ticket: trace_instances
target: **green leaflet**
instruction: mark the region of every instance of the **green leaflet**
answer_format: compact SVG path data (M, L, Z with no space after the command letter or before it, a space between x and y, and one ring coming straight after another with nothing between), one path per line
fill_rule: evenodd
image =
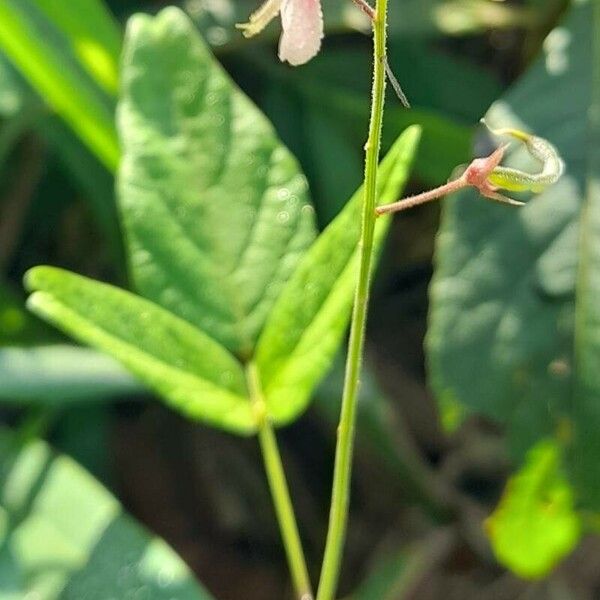
M307 253L287 284L275 305L258 343L256 358L270 415L276 423L286 423L297 417L305 408L315 387L328 368L341 342L348 323L352 302L358 263L357 245L360 233L360 213L361 187L336 218L325 230ZM386 203L398 198L406 180L421 130L413 126L399 138L382 163L378 181L379 203ZM389 222L386 218L381 218L377 224L375 245L380 250Z
M176 409L188 416L236 433L246 434L254 432L254 420L241 364L221 346L201 331L159 306L123 290L54 268L38 266L26 275L26 286L35 293L28 299L30 308L77 339L112 355ZM359 230L360 190L307 253L300 266L286 285L260 341L258 358L262 376L268 384L265 393L269 415L277 425L296 419L306 406L316 385L329 366L346 328L353 295ZM383 162L380 174L381 201L386 202L400 195L419 136L418 128L406 131ZM377 244L381 245L387 226L382 218L377 234ZM128 384L116 375L115 388ZM305 285L316 293L307 297ZM113 389L108 384L99 391ZM20 357L12 353L13 360Z
M39 600L106 600L110 598L128 598L141 594L154 600L211 600L211 596L198 584L185 564L164 541L152 536L128 516L114 497L91 476L69 458L53 454L45 443L35 440L20 445L16 437L0 431L0 595L3 599L32 598Z
M139 292L192 323L239 356L249 358L269 312L302 255L315 237L313 211L308 199L306 180L290 152L281 144L267 119L235 86L209 52L189 19L177 8L167 8L154 18L138 14L129 21L123 59L122 96L119 108L119 127L124 156L119 175L118 187L134 282Z
M240 364L223 347L189 324L153 303L120 289L51 267L36 267L26 274L26 287L35 293L28 300L29 308L81 341L109 353L175 408L185 415L240 434L253 433L254 421L246 394L244 374Z
M241 364L230 352L245 360L257 359L270 418L279 425L298 417L338 348L347 324L354 289L358 239L360 191L307 253L314 236L313 211L306 198L306 182L291 154L281 145L269 123L233 84L211 57L189 21L178 9L165 9L156 17L136 16L129 24L124 58L123 97L118 111L124 154L119 176L119 193L133 277L142 295L150 300L56 269L41 267L29 272L26 283L33 292L29 307L78 339L112 355L181 413L238 434L254 433L255 425ZM379 178L380 201L389 202L400 195L420 132L414 127L405 132L384 161ZM380 220L376 242L379 248L386 230L386 219ZM260 349L253 351L260 334Z
M574 4L563 25L551 33L546 46L560 55L543 57L504 99L493 105L486 119L493 127L509 126L532 131L555 144L567 167L561 180L517 211L479 201L467 194L444 202L443 220L436 251L437 268L431 290L430 329L427 342L431 380L438 397L463 404L471 411L483 413L506 424L514 455L520 459L538 441L566 432L561 441L567 442L567 476L576 485L577 501L590 508L600 509L600 480L596 462L600 449L600 369L600 302L600 258L597 253L600 246L600 192L598 188L600 133L597 117L600 106L600 77L593 76L599 62L589 50L600 37L598 3L582 2ZM528 170L525 153L522 149L509 159L509 165ZM560 39L569 39L568 47L561 51Z
M573 493L561 470L559 449L553 442L542 441L528 453L525 465L509 481L500 503L493 514L485 523L495 554L500 561L521 577L535 579L546 577L560 560L573 550L579 540L581 527L579 518L574 510Z

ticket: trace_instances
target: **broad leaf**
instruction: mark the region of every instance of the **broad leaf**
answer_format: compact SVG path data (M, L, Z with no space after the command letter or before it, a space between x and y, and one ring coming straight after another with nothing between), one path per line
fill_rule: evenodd
M111 100L98 89L68 46L68 42L33 0L1 0L0 5L0 48L17 67L33 87L56 112L70 126L109 169L115 169L119 156L119 151L113 123Z
M33 598L40 600L106 600L110 598L151 598L155 600L210 600L211 596L195 581L189 569L165 542L152 536L126 515L117 500L83 469L67 457L54 455L42 441L32 441L19 446L16 437L4 432L0 436L0 596L3 600Z
M473 411L484 413L506 424L516 456L520 457L539 440L563 432L562 439L570 442L570 477L576 484L580 502L596 509L600 508L600 480L598 473L600 414L600 283L600 191L598 186L600 134L600 78L593 74L600 61L591 54L592 41L600 39L599 5L584 1L574 4L563 25L550 34L545 45L546 52L522 81L491 109L487 119L495 126L515 126L534 131L556 145L566 162L567 170L560 182L518 210L485 202L470 193L444 202L443 221L436 252L437 269L431 291L431 326L427 342L433 387L443 404L461 403ZM512 164L531 169L520 151L512 156Z
M290 422L304 410L315 387L330 365L341 342L348 323L353 296L359 257L357 247L360 234L360 206L363 193L361 187L334 221L327 227L304 257L278 299L259 340L256 357L269 412L276 423ZM378 183L378 198L380 203L389 203L398 198L406 180L419 136L419 128L411 128L402 135L382 163ZM381 217L377 224L375 247L379 250L390 220Z
M128 26L123 62L123 89L119 112L119 125L124 155L118 185L135 286L144 295L202 329L237 355L249 358L263 324L283 286L314 237L313 210L308 201L306 180L289 151L283 147L265 116L238 90L209 52L189 19L176 8L167 8L155 18L141 15L132 18Z
M36 403L61 404L86 400L101 400L138 391L139 385L118 363L106 356L90 349L67 345L52 344L45 346L38 346L29 348L17 347L0 347L0 402L21 403L32 401Z
M110 354L175 408L188 416L237 433L248 434L255 429L249 401L245 396L245 378L240 364L223 347L189 324L153 303L117 288L57 269L48 267L36 267L26 274L26 286L35 293L28 300L28 307L74 337Z
M559 449L552 442L542 441L531 450L522 469L510 479L499 505L492 516L487 520L486 525L495 553L500 561L521 577L536 579L544 577L555 567L558 562L574 549L579 539L581 527L579 518L575 512L573 494L561 470Z

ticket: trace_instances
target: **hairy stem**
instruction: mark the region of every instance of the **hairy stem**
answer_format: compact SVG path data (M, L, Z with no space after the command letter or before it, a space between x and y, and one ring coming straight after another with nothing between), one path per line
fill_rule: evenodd
M266 409L258 372L254 363L249 363L247 367L247 377L248 385L258 423L258 436L266 473L275 510L296 595L299 600L311 600L312 596L311 586L301 541L277 442L275 434L266 414Z
M394 203L380 206L375 209L377 215L390 214L388 213L400 212L418 205L426 203L457 191L469 185L464 178L460 178L428 191L417 195L408 197Z
M363 202L360 247L360 264L353 311L336 451L329 524L324 558L317 596L317 600L334 600L337 588L347 526L356 414L356 406L362 358L372 265L373 243L375 222L376 186L384 104L386 73L385 69L386 55L386 24L387 0L378 0L373 18L374 44L374 74L370 125L365 158L365 193Z

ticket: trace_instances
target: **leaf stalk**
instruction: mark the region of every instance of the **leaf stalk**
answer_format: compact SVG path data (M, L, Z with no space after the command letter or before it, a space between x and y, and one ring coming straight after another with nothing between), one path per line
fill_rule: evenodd
M249 391L258 427L258 437L268 482L294 587L298 600L312 600L312 592L310 580L296 520L275 433L267 415L266 406L261 386L258 370L254 363L250 362L247 366L246 373Z

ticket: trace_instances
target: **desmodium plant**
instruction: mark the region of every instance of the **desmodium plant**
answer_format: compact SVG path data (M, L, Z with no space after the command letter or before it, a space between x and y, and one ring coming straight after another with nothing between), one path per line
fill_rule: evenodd
M486 198L518 206L523 203L504 196L497 190L542 192L561 177L564 166L556 148L544 139L511 127L491 131L517 139L542 166L538 174L520 168L499 166L507 147L502 146L487 157L474 160L459 178L429 192L395 202L401 194L419 138L418 127L406 130L379 164L386 82L388 78L399 96L406 100L389 67L386 48L387 0L378 0L375 8L356 2L372 20L374 47L371 117L366 147L364 184L318 238L306 180L293 156L279 140L272 126L214 60L190 20L179 9L167 8L155 17L133 16L128 25L122 62L118 125L122 153L118 171L118 201L134 294L57 268L37 267L26 273L30 309L77 339L115 357L174 409L193 419L238 435L257 435L296 596L303 600L313 598L313 590L274 429L295 421L306 409L314 389L331 364L350 321L350 335L336 452L329 526L316 600L335 600L347 525L356 412L371 276L392 213L473 186ZM280 59L295 65L305 63L319 51L324 29L318 0L269 0L241 27L245 35L254 35L281 12L283 32L279 51ZM560 537L561 552L580 532L571 515L570 496L564 494L558 456L544 447L530 457L529 470L540 464L560 481L549 490L563 502L568 533ZM501 519L497 514L487 528L507 546ZM511 501L505 500L498 514L511 513ZM528 490L525 476L514 486ZM105 161L113 165L114 152Z
M234 85L208 51L191 22L180 10L170 7L155 17L135 16L128 25L123 56L118 122L122 153L118 177L119 207L124 230L132 282L139 295L51 267L36 267L26 275L30 308L79 340L111 354L176 409L189 417L240 435L258 435L297 598L313 595L273 428L293 421L305 410L314 389L338 350L348 322L358 266L362 189L357 192L344 209L317 239L305 177L264 116ZM399 197L420 133L413 127L400 137L380 166L376 189L372 164L369 196L388 203ZM372 250L378 252L388 226L383 218L372 233Z

